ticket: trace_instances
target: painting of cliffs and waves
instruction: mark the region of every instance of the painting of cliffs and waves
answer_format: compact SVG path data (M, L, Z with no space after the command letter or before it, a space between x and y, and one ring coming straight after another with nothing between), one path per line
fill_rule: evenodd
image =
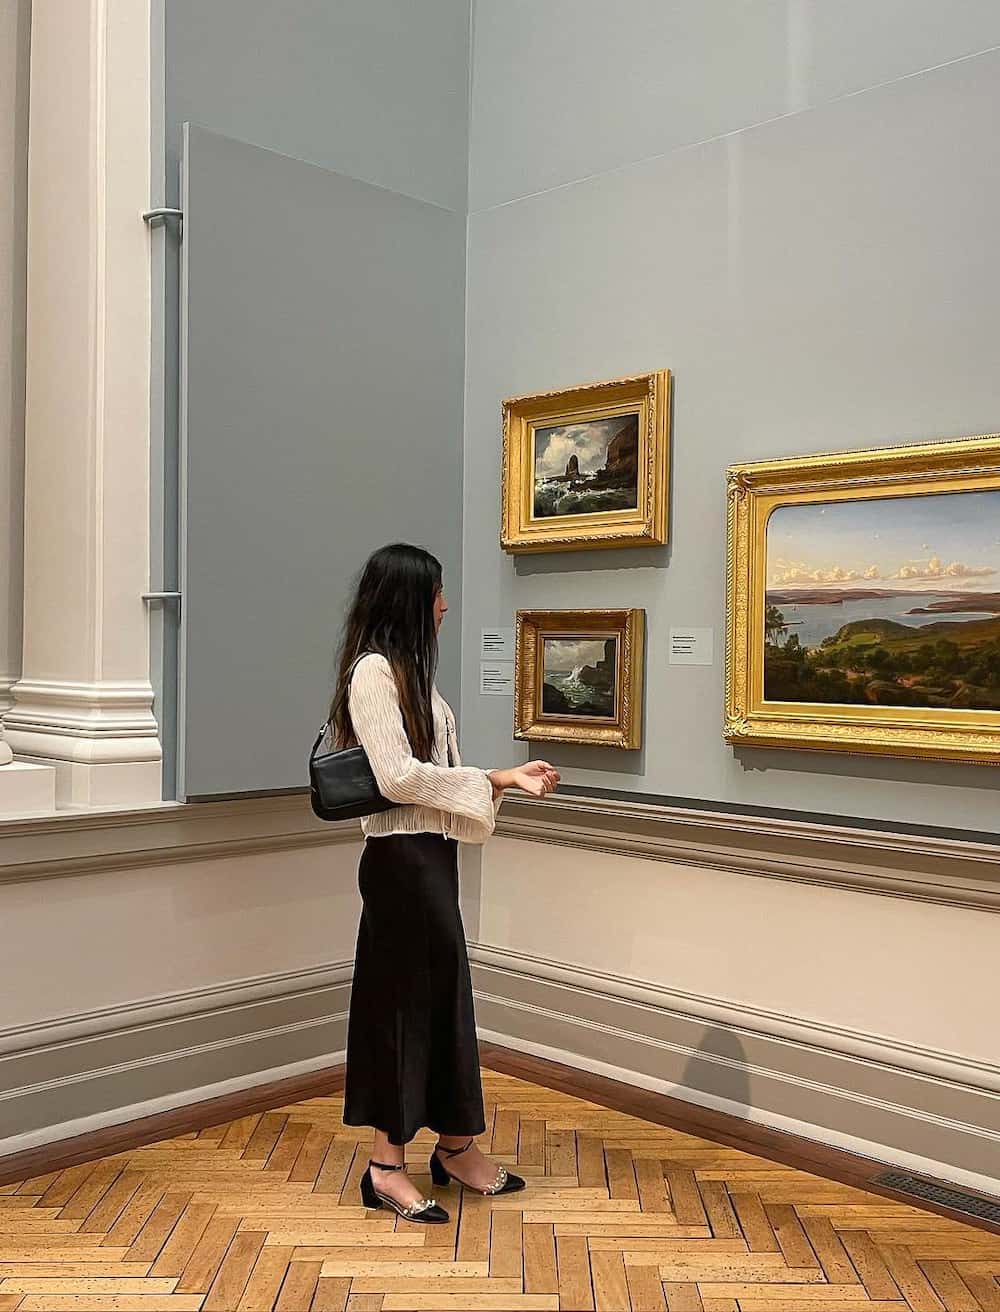
M766 530L766 591L764 611L764 696L767 701L853 704L1000 711L1000 490L972 490L963 492L876 498L781 506L771 513Z
M636 509L638 504L639 414L633 413L547 427L539 427L534 430L533 513L536 518L567 516Z
M671 374L666 370L507 399L502 402L502 484L501 545L509 552L539 552L663 545L667 542Z
M612 638L544 637L543 643L542 715L564 715L611 718L615 715L617 640Z

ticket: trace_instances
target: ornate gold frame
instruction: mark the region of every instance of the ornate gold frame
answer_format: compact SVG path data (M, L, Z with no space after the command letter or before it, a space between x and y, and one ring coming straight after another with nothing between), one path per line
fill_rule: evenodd
M667 540L671 371L661 370L653 373L589 384L557 392L507 399L502 402L503 436L501 545L511 553L663 545ZM635 412L639 413L638 505L635 510L607 511L535 519L533 515L533 445L535 428Z
M763 686L766 526L771 512L782 505L1000 488L1000 435L994 434L939 442L736 465L728 469L727 637L725 738L735 745L794 748L1000 764L1000 712L985 710L765 702Z
M632 750L641 746L644 611L637 609L518 611L516 618L515 706L515 739L600 745ZM542 640L556 636L605 638L618 637L614 718L605 719L541 714Z

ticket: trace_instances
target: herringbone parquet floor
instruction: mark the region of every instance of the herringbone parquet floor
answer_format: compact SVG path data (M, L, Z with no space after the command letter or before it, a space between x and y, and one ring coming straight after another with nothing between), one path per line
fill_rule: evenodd
M526 1192L493 1199L432 1188L426 1172L433 1137L425 1134L407 1148L417 1183L450 1207L448 1226L418 1227L359 1206L358 1181L369 1155L369 1137L342 1126L340 1097L316 1098L0 1188L0 1312L168 1312L426 1312L541 1309L654 1312L1000 1312L1000 1237L514 1078L486 1070L483 1077L490 1117L483 1145L530 1180Z

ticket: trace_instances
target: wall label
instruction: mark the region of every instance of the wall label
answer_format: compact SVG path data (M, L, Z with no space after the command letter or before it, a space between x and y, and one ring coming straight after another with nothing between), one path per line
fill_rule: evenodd
M482 661L480 665L480 695L514 696L514 660L500 660L498 661Z
M676 665L700 665L709 666L714 663L714 630L710 627L691 627L670 628L669 637L669 663Z
M513 661L515 657L515 632L513 628L507 627L483 628L481 640L481 660Z

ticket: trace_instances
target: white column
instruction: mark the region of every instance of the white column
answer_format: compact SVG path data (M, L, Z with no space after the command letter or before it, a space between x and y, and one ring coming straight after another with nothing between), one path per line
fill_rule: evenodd
M22 586L21 544L23 512L23 477L25 278L26 179L30 0L8 0L0 6L0 717L11 705L11 689L20 672L22 649L21 600ZM0 740L0 765L9 751Z
M150 16L148 0L34 0L32 19L28 196L27 357L25 441L24 639L22 673L13 690L14 705L5 718L7 739L18 757L55 765L59 805L131 805L160 800L160 755L149 676L148 621L141 595L149 582L150 298L149 235L140 217L150 197Z

